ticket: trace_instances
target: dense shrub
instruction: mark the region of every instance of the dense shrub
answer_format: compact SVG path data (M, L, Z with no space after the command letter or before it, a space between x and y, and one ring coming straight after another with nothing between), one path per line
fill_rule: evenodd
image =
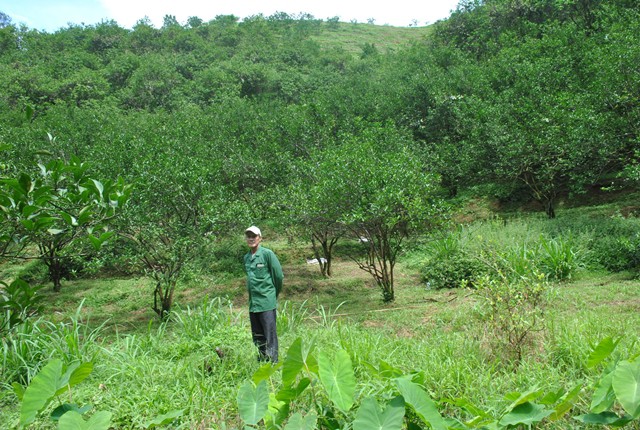
M235 276L241 276L244 274L243 257L248 250L244 242L235 238L219 239L211 245L211 254L207 260L207 264L210 264L210 270L220 275L227 274Z
M422 280L426 283L428 288L432 288L436 289L443 288L455 288L463 286L473 286L476 279L485 272L485 266L479 259L460 251L447 256L436 258L431 258L427 260L421 270L421 274Z
M94 273L90 268L98 269L102 272L120 276L128 276L136 274L142 274L144 271L140 259L136 254L135 246L133 241L127 238L119 237L119 238L101 249L92 261L88 268L90 273Z
M48 279L48 267L41 261L43 260L32 260L25 264L17 274L17 277L30 284L34 284L46 282Z
M619 216L614 217L585 220L576 223L576 227L588 232L587 239L584 245L586 249L586 263L589 267L597 269L605 269L612 272L617 272L627 270L636 270L640 262L640 218L626 218Z
M591 265L600 266L612 272L617 272L627 270L637 270L640 264L640 233L636 233L630 236L602 236L593 242L590 257Z

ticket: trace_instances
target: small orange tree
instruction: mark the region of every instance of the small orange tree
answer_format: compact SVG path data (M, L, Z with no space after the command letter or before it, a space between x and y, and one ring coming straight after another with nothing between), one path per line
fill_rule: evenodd
M69 160L55 159L47 163L38 164L39 169L36 173L24 172L18 174L13 178L0 178L0 249L3 255L25 258L37 258L42 260L48 269L50 279L56 292L60 291L66 260L79 252L77 245L85 240L98 249L115 234L107 227L130 197L131 187L121 180L113 181L99 181L89 175L90 164L81 161L75 156ZM24 250L30 244L36 244L39 253L34 257L25 257Z
M324 203L340 209L336 221L345 226L351 238L362 243L363 252L356 252L349 256L358 264L359 268L371 274L382 292L383 301L388 302L395 300L394 281L394 268L404 240L411 235L439 228L447 219L446 203L440 198L439 177L430 171L414 149L410 149L411 139L391 125L362 124L359 132L343 136L340 146L324 150L317 155L318 174L316 187L327 191L332 198Z

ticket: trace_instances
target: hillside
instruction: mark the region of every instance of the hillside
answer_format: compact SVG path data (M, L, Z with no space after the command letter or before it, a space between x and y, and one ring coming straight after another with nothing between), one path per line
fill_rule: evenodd
M396 27L385 25L380 25L356 23L336 23L324 25L325 30L318 34L313 36L312 39L318 42L323 49L332 49L339 48L355 55L361 55L364 45L373 45L380 53L396 52L417 41L421 41L432 33L432 26L420 27Z

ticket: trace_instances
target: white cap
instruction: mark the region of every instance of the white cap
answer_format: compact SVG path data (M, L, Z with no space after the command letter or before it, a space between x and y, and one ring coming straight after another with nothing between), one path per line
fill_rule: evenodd
M261 231L258 227L254 226L251 226L245 230L245 233L250 232L251 232L258 236L261 236Z

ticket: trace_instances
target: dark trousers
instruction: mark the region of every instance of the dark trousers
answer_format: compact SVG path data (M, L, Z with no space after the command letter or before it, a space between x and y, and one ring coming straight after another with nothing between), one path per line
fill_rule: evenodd
M258 347L259 353L259 361L270 361L274 363L278 363L278 341L276 327L276 309L268 311L249 313L253 342Z

